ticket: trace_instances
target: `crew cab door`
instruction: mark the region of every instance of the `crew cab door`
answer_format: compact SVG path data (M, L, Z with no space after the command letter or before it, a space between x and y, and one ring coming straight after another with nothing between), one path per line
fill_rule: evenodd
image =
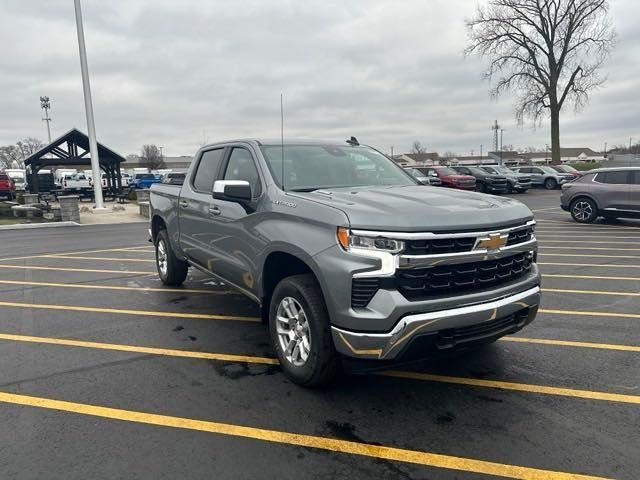
M219 180L226 181L248 181L251 187L252 196L250 200L241 201L230 199L214 199L213 208L217 210L215 218L217 237L209 253L215 260L213 272L219 275L230 283L250 293L255 292L256 288L254 274L261 267L255 263L259 252L263 248L265 243L256 229L256 225L258 221L256 209L265 187L254 154L247 146L232 146L223 167L220 171Z
M181 249L191 261L210 271L214 271L213 244L219 235L218 231L219 225L213 203L213 184L219 173L226 150L225 148L218 148L202 152L189 178L185 179L178 201L179 223L179 239Z

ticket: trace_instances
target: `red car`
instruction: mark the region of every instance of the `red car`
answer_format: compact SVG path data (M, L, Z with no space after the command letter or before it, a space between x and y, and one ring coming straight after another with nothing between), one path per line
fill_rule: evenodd
M14 182L7 174L0 173L0 196L4 196L9 198L9 200L14 200L16 191Z
M466 190L476 190L476 180L473 176L461 174L453 169L445 166L433 166L428 168L434 172L437 177L441 180L442 186L452 188Z
M560 173L564 174L568 174L571 175L576 178L582 177L584 173L579 171L570 165L563 164L561 165L551 165L551 169L552 168Z

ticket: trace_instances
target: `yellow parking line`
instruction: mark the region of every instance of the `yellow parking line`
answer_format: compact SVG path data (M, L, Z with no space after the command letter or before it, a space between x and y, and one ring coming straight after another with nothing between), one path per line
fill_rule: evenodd
M52 310L73 311L101 313L119 314L141 316L200 319L219 320L245 321L250 322L261 322L261 319L256 317L248 317L206 314L177 312L155 311L150 311L93 307L69 305L53 305L28 303L8 302L1 301L0 306L16 308L27 308Z
M640 249L636 248L622 248L600 247L587 247L581 246L578 248L582 251L586 250L609 251L627 251L640 252ZM539 246L538 248L541 250L546 250L550 249L559 250L575 250L575 247L555 246Z
M609 317L620 318L640 318L640 314L630 313L606 312L582 311L570 310L548 309L539 309L537 313L550 314L564 315L587 316Z
M7 334L0 333L0 340L4 340L20 342L57 345L117 351L140 353L163 356L205 359L232 362L279 365L278 359L273 358L205 352L191 351L176 349L170 349L105 343L56 338Z
M80 256L62 255L55 254L53 255L47 255L43 258L52 258L80 260L108 261L127 262L153 263L155 263L155 260L147 259L138 259L120 258L98 257L84 257L86 256L78 257Z
M416 372L404 371L388 371L378 373L381 375L400 378L471 386L475 386L508 390L525 392L587 399L636 404L640 404L640 396L574 389L510 382L460 377L455 377Z
M201 420L99 406L10 393L0 392L0 402L17 405L34 407L96 417L143 424L198 431L288 445L408 463L432 467L526 480L596 480L602 477L597 477L504 464L448 455L425 452L310 435Z
M507 336L502 338L499 340L510 342L548 345L557 346L579 347L584 348L600 349L633 352L640 352L640 346L636 346L613 344L608 344L585 342L567 341L548 339L540 339L516 337Z
M134 287L126 286L118 286L99 284L83 284L63 283L41 282L26 281L4 280L0 280L0 284L14 285L33 286L71 288L89 289L110 290L140 291L145 292L160 292L183 293L224 294L234 293L227 290L222 291L218 291L203 289L173 288Z
M548 274L542 274L542 278L559 278L576 279L603 280L626 281L640 281L640 277L625 277L603 276L579 275Z
M75 272L102 273L134 274L137 275L153 275L158 273L154 271L143 271L121 270L92 269L73 268L55 267L36 266L18 265L10 265L0 264L0 268L11 269L40 270Z
M557 266L565 266L588 267L594 267L617 268L640 268L640 265L630 265L608 264L586 264L564 263L541 262L537 262L538 265Z
M144 246L124 247L107 249L93 250L82 251L72 252L60 252L57 254L64 255L72 255L92 253L115 252L123 252L121 251L130 252L134 252L140 249L150 248L146 245ZM46 254L41 254L26 256L15 257L5 258L0 258L0 261L18 260L39 258L46 257L50 255L56 255L56 253L48 253Z
M557 253L541 253L538 255L542 256L565 257L578 257L601 258L615 258L636 259L640 259L640 256L628 255L612 255L590 254L579 254Z
M274 358L191 351L94 342L56 338L40 337L10 334L0 334L0 340L4 340L31 343L38 343L86 348L141 353L164 356L197 358L244 363L271 364L276 366L279 362ZM613 394L605 392L593 391L498 381L487 381L464 377L455 377L430 374L419 374L425 377L419 379L432 381L501 389L518 390L550 395L556 395L628 403L640 403L640 396ZM640 351L640 347L621 345L601 344L582 342L521 338L515 337L503 337L500 341L508 341L526 343L542 343L559 346L583 347L634 352ZM393 371L394 376L412 375L415 372Z
M565 293L586 294L593 295L626 296L634 297L635 296L640 296L640 293L624 292L606 291L586 290L566 289L544 288L541 290L545 292Z

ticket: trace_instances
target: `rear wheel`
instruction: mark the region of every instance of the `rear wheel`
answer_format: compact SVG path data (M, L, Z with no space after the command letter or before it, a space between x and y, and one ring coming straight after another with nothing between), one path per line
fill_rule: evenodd
M585 198L578 198L571 203L570 210L572 217L576 222L581 223L591 223L595 221L598 215L597 205L591 199Z
M544 187L548 190L552 190L556 188L558 184L556 180L552 178L547 178L544 183Z
M338 356L333 345L328 315L320 287L314 276L309 274L286 277L277 285L271 299L269 314L269 328L272 342L285 375L296 384L308 387L324 385L332 381L336 376L338 369Z
M187 277L188 269L188 263L177 258L171 247L166 230L162 229L158 233L155 240L156 262L157 270L162 283L169 286L178 286L182 284Z

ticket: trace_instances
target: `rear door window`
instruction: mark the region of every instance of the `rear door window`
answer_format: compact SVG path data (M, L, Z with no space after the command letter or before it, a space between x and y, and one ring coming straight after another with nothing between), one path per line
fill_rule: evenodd
M193 179L193 186L195 190L208 193L211 193L213 189L213 183L223 159L224 153L224 149L216 149L204 152L198 164L197 170Z
M637 170L632 172L632 183L635 185L640 185L640 170Z
M598 173L596 179L599 183L616 184L620 185L623 184L629 184L629 171L612 171L610 172L604 172Z

